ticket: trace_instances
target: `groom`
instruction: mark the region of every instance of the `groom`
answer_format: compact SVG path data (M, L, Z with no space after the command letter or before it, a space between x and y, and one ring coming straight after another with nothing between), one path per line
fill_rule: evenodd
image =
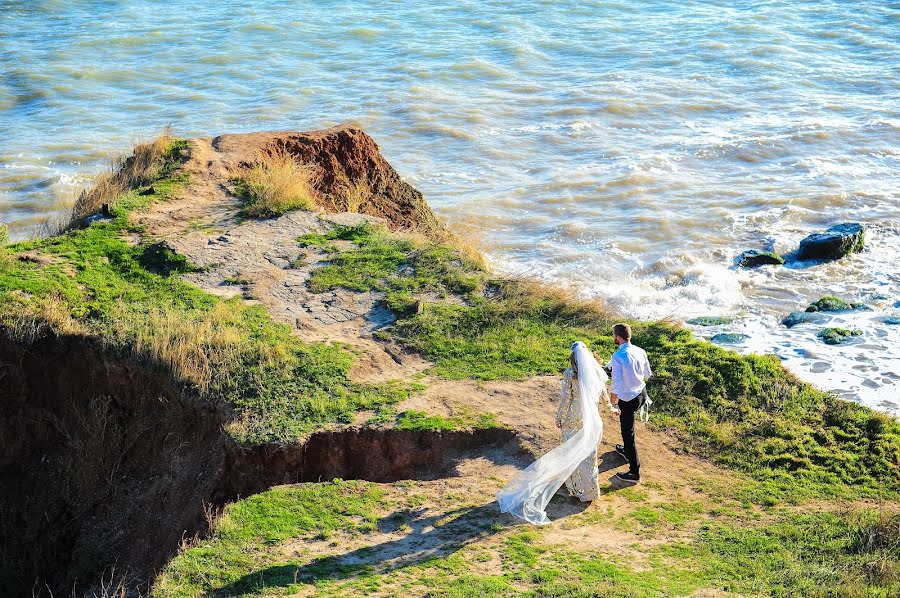
M611 361L612 378L611 401L614 408L618 405L622 437L624 445L616 445L616 449L629 463L629 471L625 473L620 472L615 475L616 480L632 484L640 481L640 463L635 441L635 432L634 427L635 415L648 400L645 381L652 375L646 353L643 349L631 344L631 327L626 324L616 324L613 329L614 339L619 348L612 356Z

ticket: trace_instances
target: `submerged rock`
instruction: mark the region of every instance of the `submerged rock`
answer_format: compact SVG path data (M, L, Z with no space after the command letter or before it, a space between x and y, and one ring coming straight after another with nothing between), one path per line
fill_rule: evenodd
M826 315L812 312L793 312L782 320L782 324L789 328L802 323L822 323L828 320Z
M688 324L700 326L712 326L725 325L733 323L735 319L734 317L726 316L701 316L687 321Z
M765 265L784 265L785 259L776 253L768 251L748 250L741 253L738 257L738 265L744 267L753 268Z
M849 340L853 337L863 334L860 330L854 330L834 327L832 328L827 328L819 332L817 336L823 340L827 344L834 345L841 344Z
M884 316L876 319L883 323L890 325L900 325L900 316Z
M807 307L805 312L834 312L847 311L861 309L869 309L864 303L858 302L849 302L834 296L824 296Z
M841 258L850 253L863 251L865 239L864 228L860 223L843 223L829 228L823 233L816 233L808 236L800 242L797 260L832 260Z
M738 333L721 333L713 336L711 340L713 343L720 344L726 344L730 345L739 344L746 340L748 336Z

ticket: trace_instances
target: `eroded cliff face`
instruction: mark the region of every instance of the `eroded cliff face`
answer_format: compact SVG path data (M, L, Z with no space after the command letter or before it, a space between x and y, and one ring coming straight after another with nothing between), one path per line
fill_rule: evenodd
M48 335L34 342L16 341L0 330L0 575L3 596L62 595L89 593L102 576L124 579L128 588L147 588L157 571L174 555L183 540L208 531L208 516L230 501L285 483L328 481L337 478L384 482L402 479L432 479L450 474L456 462L468 452L512 440L514 433L500 429L452 432L360 429L351 428L317 433L302 441L244 446L235 443L222 428L229 413L202 402L173 384L167 374L135 360L103 349L94 338Z
M285 150L302 163L315 165L319 169L320 179L317 185L319 205L328 212L354 211L384 218L391 227L417 230L426 234L440 229L437 219L419 191L404 181L383 156L377 143L361 129L347 125L311 132L270 132L220 135L212 140L214 150L229 156L231 162L246 167L254 164L261 153Z
M164 374L102 350L97 342L83 337L47 337L27 345L0 334L0 551L0 584L13 596L30 594L33 583L66 593L94 580L101 570L111 565L138 578L162 565L185 535L189 537L207 527L202 503L214 495L219 472L223 471L227 443L218 412L179 391Z

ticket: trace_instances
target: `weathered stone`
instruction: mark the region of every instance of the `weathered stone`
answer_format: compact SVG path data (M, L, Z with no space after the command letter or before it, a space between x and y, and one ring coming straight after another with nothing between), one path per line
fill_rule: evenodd
M828 320L826 315L812 312L793 312L782 320L782 324L789 328L802 323L822 323Z
M848 302L837 297L833 296L825 296L806 307L806 312L834 312L847 311L861 309L869 309L864 303L858 302Z
M699 326L712 326L725 325L733 323L735 319L734 317L724 316L701 316L687 321L688 324Z
M739 344L746 340L748 336L738 333L720 333L712 337L711 342L719 344L726 344L730 345Z
M881 322L890 325L900 325L900 316L884 316L876 319Z
M863 250L865 241L865 231L863 225L856 223L845 223L830 227L823 233L816 233L808 236L801 241L797 256L798 260L831 260L838 259L852 252L859 252Z
M776 253L768 251L748 250L741 253L738 258L738 265L744 267L753 268L765 265L784 265L785 259Z
M819 332L817 336L823 340L827 344L834 345L841 344L848 341L853 337L863 334L860 330L852 330L834 327L836 328L827 328Z

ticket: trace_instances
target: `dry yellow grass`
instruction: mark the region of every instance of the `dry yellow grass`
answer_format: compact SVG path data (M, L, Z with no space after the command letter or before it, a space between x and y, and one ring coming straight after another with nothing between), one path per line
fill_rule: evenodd
M372 194L367 182L360 180L353 182L345 180L338 186L339 192L337 208L346 212L355 213L360 213L361 208L369 199Z
M502 291L512 309L520 308L524 312L532 311L535 304L540 303L552 305L558 317L575 325L595 327L599 329L611 329L614 324L622 319L622 315L614 311L599 298L589 298L581 296L572 288L554 286L539 280L524 278L500 280Z
M318 171L314 165L300 163L290 154L282 149L278 149L269 154L264 155L241 179L239 185L239 193L245 200L244 210L247 215L255 217L269 217L279 215L294 209L311 209L315 204L315 187L318 180Z
M240 363L253 349L240 331L241 305L231 302L223 302L196 318L188 317L182 312L170 309L156 309L147 314L138 314L123 307L111 315L111 330L108 340L115 344L130 347L134 354L146 357L155 362L165 364L175 378L193 383L201 395L211 394L215 387L228 381L215 379L214 375L221 376L223 372L238 371Z
M71 316L71 309L62 297L52 294L39 299L33 298L26 298L23 294L14 297L10 305L4 306L4 317L0 318L0 325L6 328L12 337L29 343L43 336L48 330L57 335L76 334L83 334L85 330L81 324Z
M85 217L96 212L105 204L111 202L128 190L138 186L147 184L157 177L163 162L163 158L173 139L170 129L166 128L161 134L151 141L136 144L130 157L115 156L111 158L109 168L96 177L92 187L80 193L72 207L70 220L61 228L67 228L78 223Z

